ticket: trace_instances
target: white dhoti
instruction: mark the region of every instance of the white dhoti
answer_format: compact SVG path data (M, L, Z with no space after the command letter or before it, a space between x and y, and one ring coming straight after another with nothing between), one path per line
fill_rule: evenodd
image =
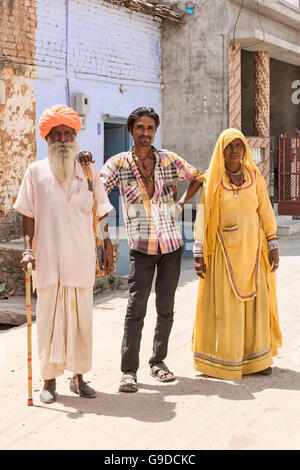
M38 290L36 313L37 317L37 333L38 351L42 376L44 380L49 380L63 374L65 370L71 371L78 374L83 374L87 372L91 369L92 357L92 323L93 301L93 288L85 288L63 287L58 284Z

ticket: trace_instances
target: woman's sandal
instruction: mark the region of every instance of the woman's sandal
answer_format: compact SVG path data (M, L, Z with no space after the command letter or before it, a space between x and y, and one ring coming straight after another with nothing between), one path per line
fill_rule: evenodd
M272 368L270 367L267 368L258 372L258 374L263 375L265 376L273 374L272 373Z
M168 368L164 363L160 363L151 367L150 374L152 376L157 380L161 382L170 382L175 380L175 376L174 375Z
M127 373L123 373L120 384L119 388L119 392L122 392L133 393L138 391L136 376L136 375L132 373L133 374Z

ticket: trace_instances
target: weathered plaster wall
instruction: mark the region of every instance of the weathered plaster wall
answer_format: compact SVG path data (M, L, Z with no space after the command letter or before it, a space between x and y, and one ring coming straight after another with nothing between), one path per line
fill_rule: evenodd
M12 209L21 182L26 168L30 162L34 160L36 156L35 131L35 106L34 85L35 69L34 65L36 17L35 12L35 0L16 1L12 0L5 0L1 2L0 34L0 49L1 53L0 62L0 241L5 241L21 235L20 224L20 219Z
M228 22L227 1L223 0L210 1L198 0L195 3L195 15L187 15L187 22L183 25L174 25L167 22L163 22L162 37L162 71L164 88L162 92L162 114L163 118L162 133L162 142L164 147L173 150L186 159L200 170L205 170L208 166L215 143L220 132L228 126L228 59L227 28ZM185 1L179 1L177 6L185 10Z
M21 69L5 68L2 69L1 74L5 89L5 104L0 106L0 131L1 141L0 145L1 157L1 171L0 176L1 180L0 213L3 215L7 214L11 209L24 174L25 170L29 163L35 159L35 119L34 96L34 80L30 69L25 72L25 68L21 67L22 74L19 75Z

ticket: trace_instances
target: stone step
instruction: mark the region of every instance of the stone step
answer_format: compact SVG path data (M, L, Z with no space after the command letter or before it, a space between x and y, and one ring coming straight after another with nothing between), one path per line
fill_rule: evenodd
M280 238L280 236L284 236L295 235L300 234L300 221L294 220L296 221L288 222L277 222L277 234Z
M274 203L274 212L276 217L277 227L278 228L277 232L278 236L284 236L295 235L300 234L300 220L294 219L293 220L293 216L285 215L278 215L278 203Z
M0 324L19 326L27 322L26 304L26 300L25 296L14 296L7 299L0 299ZM36 318L35 310L36 308L36 298L32 296L31 303L31 313L33 322Z

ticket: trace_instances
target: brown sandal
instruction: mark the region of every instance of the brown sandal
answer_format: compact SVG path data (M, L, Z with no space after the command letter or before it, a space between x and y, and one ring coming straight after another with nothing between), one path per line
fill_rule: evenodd
M151 367L150 375L157 379L158 381L163 382L170 382L175 380L175 376L174 375L168 368L164 363L160 363Z
M132 373L123 373L120 384L119 388L119 392L122 392L133 393L138 391L136 376L136 374Z

